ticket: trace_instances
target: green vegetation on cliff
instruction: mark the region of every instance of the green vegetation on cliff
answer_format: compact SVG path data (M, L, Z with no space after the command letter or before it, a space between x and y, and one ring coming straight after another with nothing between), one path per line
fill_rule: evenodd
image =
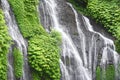
M7 80L7 62L8 64L7 59L7 53L8 55L10 45L11 39L8 33L8 29L5 22L4 17L4 16L1 9L0 10L0 79L3 80Z
M109 0L103 0L105 1L99 0L91 0L93 1L89 1L89 5L87 7L89 13L89 17L90 16L96 20L98 22L99 22L104 25L104 28L105 26L108 30L110 32L114 35L113 36L120 40L120 9L118 5L117 6L116 2L113 2L116 0L107 1Z
M23 55L18 48L15 47L13 50L14 64L14 71L16 78L20 78L23 74L22 75L23 71L22 72L23 68Z
M52 30L50 34L45 31L39 22L38 16L37 7L39 1L37 0L9 0L11 6L14 13L19 26L20 30L24 37L28 39L28 55L29 63L32 69L33 79L36 80L60 80L60 70L59 59L60 59L59 55L60 49L61 37L59 33L54 30ZM39 77L38 75L39 73Z
M43 34L44 35L36 35L33 39L32 37L29 41L29 49L28 47L29 55L29 61L32 67L33 68L37 71L40 72L38 73L41 79L39 80L59 80L60 78L59 58L60 58L58 53L60 52L59 45L60 45L59 42L61 38L59 34L60 33L54 32L53 32L49 35L47 35L47 36Z
M115 69L113 65L108 65L106 68L106 70L101 70L101 68L99 67L97 67L96 74L96 80L114 80L115 78Z
M29 38L39 33L40 32L39 27L40 29L39 23L39 19L38 18L40 17L37 16L38 14L37 10L38 0L8 0L10 4L12 7L12 9L15 15L18 25L20 29L20 30L25 38Z

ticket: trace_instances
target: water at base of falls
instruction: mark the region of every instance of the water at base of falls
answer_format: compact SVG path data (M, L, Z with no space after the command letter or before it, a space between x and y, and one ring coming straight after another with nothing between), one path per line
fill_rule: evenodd
M115 68L116 73L114 74L116 75L115 80L119 80L119 75L118 77L119 72L117 70L119 62L119 56L115 50L114 44L113 41L105 37L99 33L93 30L92 26L89 21L89 19L81 15L78 15L78 14L75 9L74 9L70 3L65 2L65 0L42 0L40 4L40 9L42 21L43 24L47 31L48 29L49 31L49 26L51 26L61 33L62 37L62 50L60 63L61 73L62 75L61 80L96 80L96 70L99 65L102 70L102 71L106 69L106 65L113 64ZM68 20L70 16L71 17L73 17L69 20ZM74 34L75 32L76 34L76 35ZM69 22L72 21L74 22ZM66 17L67 15L68 17ZM102 77L104 77L103 75Z
M2 9L3 9L5 17L6 23L8 27L9 33L12 38L13 42L14 42L16 47L21 51L24 58L23 72L23 76L19 79L22 80L31 80L31 75L28 64L27 55L27 43L21 34L16 23L14 15L7 0L1 0ZM13 59L13 55L12 52L13 54L12 48L13 48L11 45L10 51L8 57L8 80L16 80L14 74L13 61L14 63Z

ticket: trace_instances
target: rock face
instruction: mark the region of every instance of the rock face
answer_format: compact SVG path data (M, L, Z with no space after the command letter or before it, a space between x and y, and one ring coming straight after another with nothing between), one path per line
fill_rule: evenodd
M112 35L112 34L107 31L107 29L100 24L98 23L96 23L96 21L90 18L90 22L93 26L93 29L98 32L105 36L105 37L109 38L113 40L115 40L115 39Z
M0 7L1 5L1 0L0 2Z
M67 25L64 27L68 27L66 28L70 31L68 32L73 36L73 40L75 36L77 39L77 34L78 34L76 25L74 12L72 10L69 5L66 4L67 0L57 0L58 4L56 5L60 7L56 10L58 11L60 24L65 25ZM50 27L53 27L51 23L53 22L51 19L51 15L50 17L49 12L47 12L44 0L42 0L39 6L41 7L39 7L40 15L41 22L45 29L49 28L47 29L50 30ZM93 29L98 32L107 37L113 40L116 38L112 37L112 35L108 32L107 31L102 25L95 22L95 20L90 19L90 22L92 26L93 24ZM78 13L79 17L79 20L80 18L82 22L81 15L82 17L82 15ZM82 23L81 21L82 25L84 25L83 22Z
M115 60L115 57L118 59L119 57L119 55L114 51L114 44L112 40L110 39L115 39L108 34L104 29L105 28L98 27L100 26L95 24L92 20L90 24L90 22L89 19L80 14L78 14L72 6L72 5L67 2L65 1L67 0L42 0L40 4L39 9L41 17L41 21L43 25L46 30L50 31L51 27L54 28L60 32L62 36L63 40L61 56L60 64L62 77L61 76L61 80L95 80L96 76L96 70L97 66L99 66L104 70L106 65L113 64L115 64L115 67L118 63L119 61L120 60ZM103 34L109 38L104 37L102 34ZM91 23L93 24L94 28L92 27ZM117 75L116 79L119 80ZM95 29L96 31L93 30Z

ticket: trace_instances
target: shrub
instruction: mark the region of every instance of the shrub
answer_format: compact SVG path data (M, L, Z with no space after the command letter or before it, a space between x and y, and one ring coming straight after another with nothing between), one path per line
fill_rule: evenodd
M29 55L29 62L32 67L33 68L37 71L41 72L39 74L41 79L39 80L44 80L42 79L49 80L59 80L60 78L60 73L59 58L59 53L60 51L59 46L60 44L58 40L61 40L60 35L58 35L58 33L54 31L52 31L50 36L40 35L40 36L38 35L30 39L29 44L29 49L28 47Z

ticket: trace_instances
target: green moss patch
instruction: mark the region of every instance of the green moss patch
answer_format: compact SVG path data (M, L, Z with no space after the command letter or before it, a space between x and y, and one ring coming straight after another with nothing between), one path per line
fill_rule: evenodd
M38 0L8 0L11 6L16 18L18 25L20 29L20 30L25 38L29 38L35 35L37 35L35 34L40 32L39 27L40 29L40 27L37 9Z
M115 80L115 69L113 65L109 65L105 68L107 69L104 71L101 70L100 67L97 67L96 74L96 80Z
M14 63L14 73L16 77L17 78L18 78L22 77L23 73L23 56L21 52L20 52L18 48L15 47L13 51Z
M11 39L8 33L8 29L5 23L4 17L1 9L0 10L0 79L3 80L7 80L7 53L8 55L10 45Z

